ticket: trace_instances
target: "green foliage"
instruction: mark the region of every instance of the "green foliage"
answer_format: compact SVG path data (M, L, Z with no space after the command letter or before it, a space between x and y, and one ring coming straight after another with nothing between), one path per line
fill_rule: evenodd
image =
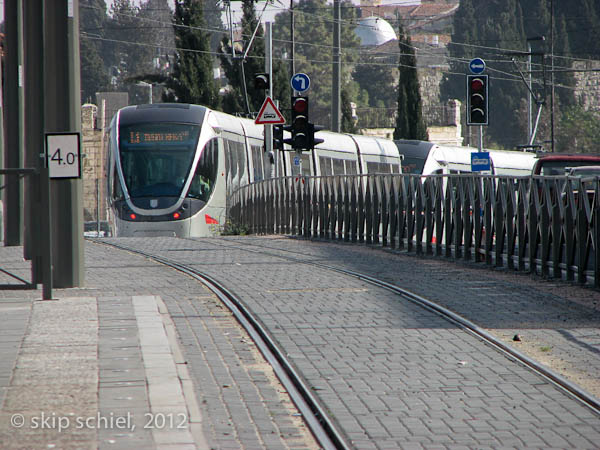
M236 222L228 219L221 231L221 235L226 236L238 235L245 236L249 234L249 228L247 225Z
M311 78L311 86L308 92L310 99L310 113L311 121L330 129L331 125L332 81L332 71L333 11L325 0L299 0L294 6L294 46L295 72L304 72ZM352 64L358 60L356 53L348 50L358 48L360 44L358 38L354 32L354 22L356 18L356 9L347 2L341 2L341 21L340 40L342 44L341 55L342 66L341 75L342 84L341 91L348 90L349 100L358 103L367 96L360 94L355 96L358 86L350 87L351 81ZM289 10L276 16L273 30L275 43L274 48L274 58L290 58L291 54L290 14Z
M223 70L231 88L223 100L223 111L233 114L246 113L257 113L265 99L265 90L254 88L254 78L256 74L265 72L265 49L264 30L262 24L257 27L258 21L253 0L243 0L242 34L243 40L242 48L236 48L236 58L232 57L233 52L231 43L227 37L223 37L219 56ZM274 60L272 65L273 69L273 84L274 90L273 99L281 100L280 109L285 109L285 105L289 105L290 91L287 72L281 61ZM241 58L247 50L246 60ZM250 40L256 29L254 40Z
M352 116L352 111L350 103L348 91L341 91L341 110L342 114L341 127L341 131L345 133L350 133L354 134L358 133L358 131L355 120Z
M164 101L199 104L213 108L217 108L219 104L218 88L213 77L212 62L209 47L209 37L204 30L204 24L202 3L191 0L176 1L174 16L174 27L177 52L173 69L166 83L167 90L163 96Z
M416 57L412 46L410 37L403 27L401 22L399 22L398 35L398 40L400 52L399 63L399 71L396 126L394 132L394 139L405 139L428 140L427 129L422 116L422 103L416 66Z
M105 36L104 27L107 19L104 0L80 0L80 28L81 32L80 47L80 56L81 76L82 102L95 102L95 92L107 90L109 83L108 73L101 55L103 43L101 39Z
M583 107L576 105L567 108L562 115L559 127L559 132L557 138L557 150L561 152L574 153L578 152L585 153L599 153L600 131L600 117L596 114L590 111L586 111Z

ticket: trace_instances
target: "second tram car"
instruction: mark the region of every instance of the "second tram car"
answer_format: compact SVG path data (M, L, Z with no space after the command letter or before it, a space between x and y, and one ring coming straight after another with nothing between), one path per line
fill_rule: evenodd
M425 175L461 173L471 173L471 153L479 151L474 148L466 147L445 146L423 141L409 140L395 140L400 153L404 158L402 165L404 172ZM536 153L520 151L496 150L484 150L490 152L491 168L491 173L495 175L524 176L530 175L536 160Z

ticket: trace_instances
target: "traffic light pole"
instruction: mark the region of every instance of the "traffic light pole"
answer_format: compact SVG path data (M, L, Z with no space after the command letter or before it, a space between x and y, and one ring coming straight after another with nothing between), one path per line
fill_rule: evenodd
M272 61L272 22L265 22L265 70L268 75L268 91L267 96L272 99L273 93ZM273 158L276 173L278 165L277 162L278 155L273 154L273 124L264 124L265 148L265 152L269 155L274 155Z

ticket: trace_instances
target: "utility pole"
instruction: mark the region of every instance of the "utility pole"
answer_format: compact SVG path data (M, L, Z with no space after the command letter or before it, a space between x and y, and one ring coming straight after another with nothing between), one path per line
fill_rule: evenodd
M44 41L43 28L43 13L44 9L43 0L28 0L23 3L24 27L24 75L25 97L25 139L24 164L26 168L42 169L44 165L40 156L44 151L44 74L41 69L44 63L43 46L39 44ZM49 262L45 263L43 249L50 237L46 228L39 226L43 223L47 226L47 217L45 213L46 205L42 205L42 196L46 194L48 187L40 183L40 178L32 176L25 178L25 230L24 253L25 258L32 261L32 280L35 284L42 283L45 271L44 267L49 266Z
M291 70L290 77L295 74L295 43L294 38L295 40L294 33L295 24L294 13L294 0L290 0L290 29L291 51Z
M268 91L267 96L272 99L273 95L272 53L272 22L265 22L265 71L268 75ZM265 142L265 151L269 156L273 151L273 124L264 124Z
M551 48L550 52L551 54L551 115L551 152L554 153L555 147L555 140L554 131L555 127L554 118L554 97L555 93L554 60L554 2L555 1L551 0L551 22L550 26L551 28L550 32Z
M81 132L79 45L79 0L55 0L51 2L44 2L44 35L45 115L45 132ZM83 246L83 188L81 179L55 179L51 183L52 236L47 237L52 240L52 253L54 272L54 285L59 288L64 288L82 286L84 282Z
M22 25L22 0L5 0L5 59L4 89L5 113L5 132L4 163L6 168L23 168L23 65L22 38L23 34ZM16 176L6 177L6 186L3 197L5 222L4 227L4 245L9 246L20 246L23 242L23 182Z
M341 128L341 107L340 103L341 95L340 44L340 18L340 0L334 0L333 46L332 89L332 108L331 112L332 116L331 131L340 133Z

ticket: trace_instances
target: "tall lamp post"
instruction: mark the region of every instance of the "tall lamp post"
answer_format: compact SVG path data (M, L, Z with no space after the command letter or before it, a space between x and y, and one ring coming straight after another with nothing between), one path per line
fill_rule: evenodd
M153 87L151 83L149 83L142 81L140 81L135 85L149 87L149 104L152 104L153 102Z

